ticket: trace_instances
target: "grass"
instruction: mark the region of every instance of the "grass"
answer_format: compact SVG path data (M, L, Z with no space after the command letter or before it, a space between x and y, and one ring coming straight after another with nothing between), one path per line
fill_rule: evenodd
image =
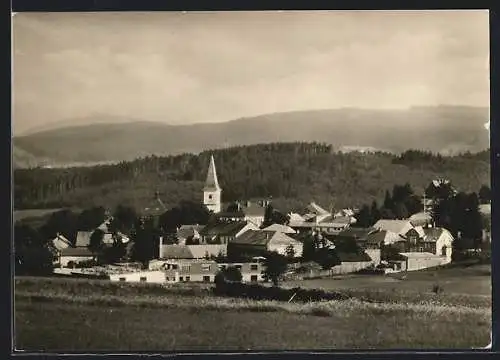
M413 311L417 309L373 307L360 304L324 304L326 311L322 312L319 307L314 307L310 314L290 311L282 311L263 306L242 312L236 303L232 309L225 308L211 309L192 307L154 307L139 308L132 306L94 306L86 304L50 302L46 303L21 301L16 303L16 348L27 350L64 351L73 350L97 351L116 350L126 351L233 350L323 349L428 348L467 348L484 346L489 342L490 320L487 312L444 310L425 312Z
M16 210L13 212L14 216L14 222L15 222L27 219L34 218L44 217L58 211L63 210L59 208L55 208L57 209L32 209Z
M390 292L393 291L404 291L424 293L431 292L434 285L439 285L446 294L474 294L486 296L491 296L491 268L488 264L463 268L458 268L450 267L442 269L429 269L406 273L406 278L402 279L402 274L393 274L388 276L374 275L350 275L331 278L315 279L295 281L288 281L283 285L293 287L298 286L306 288L321 288L326 290L331 289L339 290L346 289L363 289L376 291L381 290Z
M77 350L150 351L211 350L347 349L442 348L465 349L486 346L489 342L491 327L491 295L455 292L445 286L442 293L432 293L432 285L437 279L431 272L419 272L409 275L405 283L424 281L428 276L426 290L378 286L335 289L350 296L350 300L321 302L304 304L215 297L209 290L210 285L192 284L166 285L112 283L101 280L20 277L16 279L15 299L16 345L17 349L54 351ZM445 270L438 280L452 279L457 272ZM485 270L477 267L466 270L469 277L480 276L476 272ZM472 281L462 272L460 276L465 283ZM345 277L343 281L352 281L358 277Z

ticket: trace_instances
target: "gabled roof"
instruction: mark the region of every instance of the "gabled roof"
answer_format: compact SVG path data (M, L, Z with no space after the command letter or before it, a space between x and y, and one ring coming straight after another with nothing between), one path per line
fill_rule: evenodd
M207 176L203 190L206 191L220 191L221 189L219 185L217 176L216 171L213 155L211 155L210 162L207 174Z
M231 244L264 246L268 244L275 232L270 231L254 230L248 230L240 236L232 241L231 240Z
M202 225L181 225L177 231L177 237L183 239L185 239L199 235L200 231L205 227Z
M401 234L403 235L407 233L413 226L410 221L406 220L391 220L383 219L378 221L377 221L373 227L378 229L390 231L397 234Z
M321 224L325 223L332 224L338 224L340 225L349 224L353 223L352 219L354 218L345 216L336 217L332 216L328 216L320 221L319 223Z
M295 234L296 232L294 229L286 225L278 224L273 224L269 226L263 229L263 230L270 231L274 231L283 233L288 234Z
M164 213L168 210L164 204L159 197L156 197L151 203L144 207L141 213L144 216L153 216L153 217L162 215Z
M75 248L70 247L63 249L60 252L61 257L62 256L83 257L88 257L93 256L93 253L86 247L77 247Z
M224 236L233 236L240 232L245 226L250 224L246 221L237 221L233 222L221 222L205 226L200 232L201 235L211 235L215 236L219 235Z
M362 228L350 227L346 229L341 231L338 235L340 237L348 237L353 238L356 240L366 240L369 234L376 232L378 231L372 227L368 228Z
M211 255L216 256L220 253L226 254L227 252L227 245L225 244L204 244L200 245L187 245L187 247L192 255L194 259L199 259L204 258L208 253L209 257Z
M409 217L409 219L408 219L413 226L416 226L423 225L432 221L432 217L429 213L425 212L418 212L420 213L416 213Z
M326 210L324 209L314 202L311 202L306 208L306 210L313 214L318 215L324 215L331 214Z
M246 215L244 216L251 216L253 217L258 216L262 216L262 218L265 214L266 208L261 206L257 204L253 204L253 203L246 207L242 208L242 212Z
M424 228L425 236L425 241L436 241L441 237L443 233L447 233L451 238L453 238L452 234L447 230L443 228Z
M160 257L163 259L190 259L194 258L194 257L190 250L187 246L181 245L163 245L162 244Z
M408 252L404 253L400 253L400 255L406 258L410 259L410 258L414 259L427 258L440 258L440 256L432 253L424 252Z
M60 250L67 248L72 246L71 242L65 237L61 234L59 234L53 239L52 243L55 249Z
M92 232L86 231L79 231L77 234L75 245L75 247L79 247L83 248L89 246L90 242L90 237L91 239Z
M376 231L368 235L366 239L366 243L369 244L384 244L386 245L394 243L398 241L402 240L399 236L398 234L385 230L379 230L381 231Z

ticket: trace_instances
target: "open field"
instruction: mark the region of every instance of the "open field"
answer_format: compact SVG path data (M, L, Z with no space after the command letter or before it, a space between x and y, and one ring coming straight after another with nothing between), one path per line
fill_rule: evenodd
M32 209L18 210L14 210L13 215L14 213L14 222L15 222L31 218L35 218L44 217L58 211L63 210L59 208L55 208L57 209Z
M482 347L488 344L491 327L491 295L481 295L447 291L434 295L430 290L431 282L422 291L406 286L401 289L394 288L388 292L385 287L336 288L352 297L348 300L302 304L215 297L211 294L207 285L184 284L169 286L146 284L126 284L95 280L20 277L16 279L15 301L16 345L17 349L54 351L71 350L111 350L138 351L143 350L160 351L193 350L325 349L454 348ZM470 279L462 272L460 276L465 283L477 281L472 273L485 270L478 267L463 270L469 273ZM415 281L425 281L423 272L408 275L405 285ZM445 269L440 279L451 279L462 270L452 271Z
M284 285L292 287L298 286L306 288L321 288L326 290L331 289L362 289L391 291L396 289L420 292L430 292L435 284L440 286L445 293L454 294L469 294L491 296L491 269L490 265L477 265L468 267L453 267L434 269L429 269L401 274L393 274L385 276L375 275L348 275L331 278L313 279L298 281L287 281Z

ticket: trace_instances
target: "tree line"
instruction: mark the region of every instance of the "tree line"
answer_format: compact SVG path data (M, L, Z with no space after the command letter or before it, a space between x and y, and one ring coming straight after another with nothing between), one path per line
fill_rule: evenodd
M114 206L121 204L138 207L134 199L141 199L142 203L150 201L154 190L160 190L166 203L175 204L184 199L199 200L211 153L214 157L225 202L268 196L277 201L309 201L314 198L325 207L333 206L342 207L355 205L359 206L369 200L383 201L386 190L391 190L396 180L400 183L410 182L421 190L436 175L449 178L461 188L471 190L478 178L486 184L489 180L489 165L485 158L466 154L460 156L448 157L430 154L420 155L418 151L412 150L399 156L381 152L368 154L336 152L330 145L315 143L277 143L237 147L204 152L197 155L189 154L162 157L152 156L118 164L60 169L15 169L14 174L14 204L17 209L28 208ZM424 162L415 160L423 157Z

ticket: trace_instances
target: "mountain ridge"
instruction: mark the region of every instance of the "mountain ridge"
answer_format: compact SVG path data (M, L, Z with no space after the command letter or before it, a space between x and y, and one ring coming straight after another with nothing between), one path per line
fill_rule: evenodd
M462 152L477 152L489 147L489 136L484 127L484 123L489 120L489 108L455 106L415 107L409 109L387 110L354 109L350 108L308 110L267 114L251 117L245 117L225 122L173 125L160 122L130 119L125 122L107 122L97 121L93 124L60 127L13 138L14 150L28 154L35 158L49 159L54 166L72 163L93 163L130 160L151 155L165 156L186 153L198 153L202 151L233 146L266 143L302 141L307 142L324 142L338 148L369 148L398 153L410 148L416 148L446 155L451 155Z

